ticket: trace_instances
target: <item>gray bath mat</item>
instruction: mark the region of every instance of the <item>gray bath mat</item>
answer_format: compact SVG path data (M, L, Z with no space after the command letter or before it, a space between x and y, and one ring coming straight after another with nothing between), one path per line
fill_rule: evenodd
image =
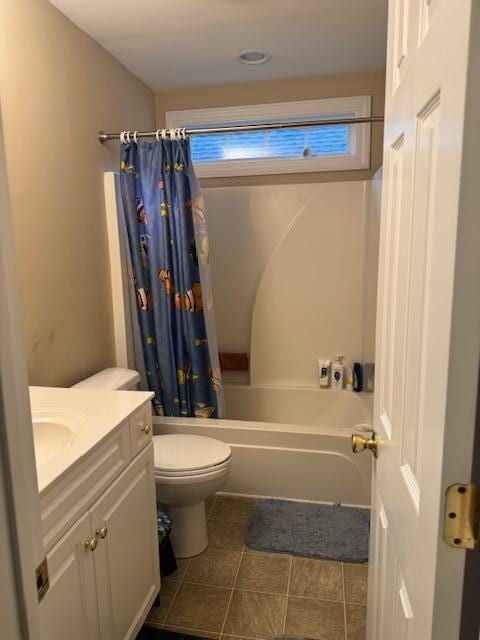
M367 516L357 509L340 506L331 506L271 499L259 500L254 507L246 538L246 545L251 549L268 552L285 553L301 556L324 559L359 563L368 561L369 523Z

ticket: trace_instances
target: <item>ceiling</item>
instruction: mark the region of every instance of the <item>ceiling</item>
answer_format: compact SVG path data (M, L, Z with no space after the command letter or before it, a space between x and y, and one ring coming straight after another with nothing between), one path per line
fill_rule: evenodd
M108 50L129 69L154 89L200 85L231 83L280 78L377 70L385 68L387 0L136 0L132 2L115 0L49 0L61 11ZM236 59L236 54L247 49L258 49L272 54L272 60L264 65L242 65Z

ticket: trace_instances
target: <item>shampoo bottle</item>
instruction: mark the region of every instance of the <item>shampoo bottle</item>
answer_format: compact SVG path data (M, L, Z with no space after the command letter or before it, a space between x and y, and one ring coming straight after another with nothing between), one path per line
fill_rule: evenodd
M331 367L331 389L343 389L344 383L344 367L343 363L344 355L337 355L336 358Z
M322 388L328 388L330 380L330 372L331 360L325 360L319 359L319 364L320 386Z

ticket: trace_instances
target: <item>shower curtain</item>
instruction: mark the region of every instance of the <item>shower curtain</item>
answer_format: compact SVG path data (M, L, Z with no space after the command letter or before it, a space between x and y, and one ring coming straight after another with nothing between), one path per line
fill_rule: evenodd
M192 166L188 140L162 140L152 143L141 140L136 143L121 144L120 181L125 227L131 264L129 279L136 302L139 336L134 340L136 367L145 373L149 389L155 393L153 404L156 415L216 418L223 416L223 396L217 346L209 265L208 239L203 198Z

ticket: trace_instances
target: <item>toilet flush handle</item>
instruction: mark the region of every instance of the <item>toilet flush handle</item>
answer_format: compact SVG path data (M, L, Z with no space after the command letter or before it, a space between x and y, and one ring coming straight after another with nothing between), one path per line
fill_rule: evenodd
M151 430L151 426L150 424L146 424L141 427L141 431L146 434L149 434Z

